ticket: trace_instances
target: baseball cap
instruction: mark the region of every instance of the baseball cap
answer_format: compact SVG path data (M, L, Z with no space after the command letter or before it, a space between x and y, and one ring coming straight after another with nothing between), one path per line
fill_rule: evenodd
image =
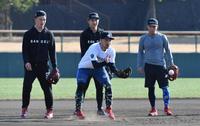
M94 12L91 12L90 14L89 12L88 19L99 19L99 17L98 13Z
M158 25L158 20L155 18L149 18L147 22L148 25Z
M47 15L45 11L41 10L37 10L35 14L35 18L42 16L46 16Z
M107 39L105 38L112 40L114 40L114 37L113 37L111 32L102 32L100 38L103 39Z

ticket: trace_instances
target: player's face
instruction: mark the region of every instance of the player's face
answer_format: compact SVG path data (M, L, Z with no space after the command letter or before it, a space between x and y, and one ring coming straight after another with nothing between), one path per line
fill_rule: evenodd
M149 34L155 34L158 28L158 25L148 25L147 27Z
M110 47L111 43L111 39L107 38L105 39L101 39L101 45L104 50L108 49Z
M46 16L41 16L36 18L35 19L35 23L36 27L41 28L39 29L43 29L46 23Z
M90 28L93 28L98 27L99 21L99 19L89 19L88 22Z

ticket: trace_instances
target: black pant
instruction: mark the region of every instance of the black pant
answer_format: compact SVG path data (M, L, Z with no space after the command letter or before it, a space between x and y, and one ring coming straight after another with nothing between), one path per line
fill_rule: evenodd
M52 85L48 83L46 79L46 75L49 70L49 67L47 63L41 63L37 64L31 64L32 66L32 71L27 71L25 68L25 72L23 84L22 101L22 108L27 108L30 102L30 95L32 88L33 81L37 78L38 78L40 85L44 93L44 94L46 109L52 109L53 105L53 100L52 89Z

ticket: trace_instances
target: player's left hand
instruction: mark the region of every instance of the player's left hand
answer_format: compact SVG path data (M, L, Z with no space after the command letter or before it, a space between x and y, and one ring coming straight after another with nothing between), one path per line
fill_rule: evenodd
M109 63L111 59L111 57L110 56L106 56L105 61L107 63Z

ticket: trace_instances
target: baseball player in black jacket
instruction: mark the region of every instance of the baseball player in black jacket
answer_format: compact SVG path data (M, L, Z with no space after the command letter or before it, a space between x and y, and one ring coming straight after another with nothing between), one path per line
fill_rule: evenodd
M41 10L37 11L34 18L35 24L33 27L24 34L23 41L22 49L24 64L25 72L23 84L22 103L22 109L21 116L22 118L26 118L29 104L30 100L30 95L32 87L33 81L37 78L44 93L46 109L47 111L45 114L45 118L49 119L54 117L53 116L53 101L52 90L52 86L51 84L47 82L46 78L49 72L49 66L48 62L50 57L50 60L53 68L55 69L57 66L56 54L55 49L55 41L53 33L52 33L45 27L46 21L46 12L45 12Z
M88 23L89 27L82 32L80 38L81 55L81 57L83 57L85 53L88 49L90 46L91 45L100 41L100 35L104 30L98 27L99 23L99 17L98 13L94 12L90 13L89 14L88 19ZM96 90L96 95L97 105L98 111L97 109L97 114L102 115L104 115L104 112L102 108L103 96L103 87L102 85L98 83L98 81L94 79ZM84 94L85 96L85 93L89 85L89 82L88 83L88 84L85 89ZM87 80L89 81L91 80Z

